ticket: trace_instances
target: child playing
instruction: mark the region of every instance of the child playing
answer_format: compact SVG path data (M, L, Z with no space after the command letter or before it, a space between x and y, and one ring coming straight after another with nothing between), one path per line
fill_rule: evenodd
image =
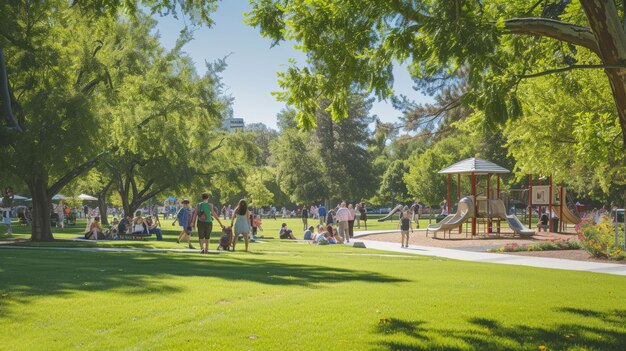
M409 234L409 229L413 232L412 224L411 223L408 212L404 212L402 217L400 221L401 239L401 247L404 248L408 248Z

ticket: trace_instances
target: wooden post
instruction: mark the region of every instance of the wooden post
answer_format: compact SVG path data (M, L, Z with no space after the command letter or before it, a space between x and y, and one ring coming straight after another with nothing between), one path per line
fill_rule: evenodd
M528 218L529 228L532 228L532 175L533 174L529 175L529 186L528 205L527 212Z
M473 171L471 174L471 188L474 204L474 212L472 215L472 236L473 238L476 234L476 214L477 210L476 191L476 179L475 174Z
M460 200L461 186L461 175L459 172L457 175L457 204ZM462 224L460 224L458 228L458 231L460 235L462 232Z
M490 180L491 174L487 174L486 179L487 185L486 183L487 199L487 233L489 234L493 231L492 224L490 208L490 199L491 201L490 192Z
M500 176L501 175L497 174L497 198L500 199ZM497 223L497 233L500 234L501 226L500 222L501 222L500 218ZM505 206L505 214L506 216L506 211L508 211L508 210ZM509 197L510 199L510 196Z
M564 232L565 227L564 222L562 216L563 218L563 187L561 184L560 189L560 196L559 200L560 216L560 232Z
M451 202L450 204L451 198L451 174L448 174L447 194L447 198L448 214L451 214Z
M553 201L552 197L553 197L552 185L553 185L552 181L552 177L550 174L549 179L549 215L548 213L549 219L549 228L551 232L552 226L552 209L553 205L552 201Z

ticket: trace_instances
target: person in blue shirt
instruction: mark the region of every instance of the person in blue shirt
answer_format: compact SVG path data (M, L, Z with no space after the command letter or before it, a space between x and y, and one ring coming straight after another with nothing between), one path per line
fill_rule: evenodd
M183 205L176 215L176 217L172 225L173 227L177 221L180 227L181 225L182 230L176 243L180 243L180 240L184 237L188 238L187 239L189 249L195 249L191 243L191 234L192 224L191 220L193 216L193 210L189 206L189 200L185 198L182 202Z
M318 209L320 224L324 224L324 220L326 219L326 213L327 215L326 209L323 204L319 206L319 211Z
M314 228L315 227L311 226L304 232L304 240L312 240L312 235Z

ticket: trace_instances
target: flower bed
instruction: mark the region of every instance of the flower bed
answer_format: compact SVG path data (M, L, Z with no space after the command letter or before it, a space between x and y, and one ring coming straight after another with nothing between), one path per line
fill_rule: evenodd
M615 225L609 217L603 216L598 224L594 224L591 220L585 219L577 226L577 230L582 247L593 256L597 258L603 258L613 260L622 260L626 258L626 254L623 250L624 244L623 233L622 229L618 228L620 233L617 247L615 244Z
M542 242L530 245L524 244L519 244L515 243L507 244L503 247L489 250L491 252L511 252L534 251L568 250L577 250L582 248L581 244L576 240L555 238L542 241Z

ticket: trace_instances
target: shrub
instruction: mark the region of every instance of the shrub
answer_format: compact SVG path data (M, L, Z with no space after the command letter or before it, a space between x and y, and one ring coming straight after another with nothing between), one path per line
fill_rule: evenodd
M618 243L618 247L615 246L615 226L611 219L606 216L603 216L598 224L594 224L591 222L585 222L580 225L578 229L579 239L583 248L593 256L599 258L603 258L615 260L623 260L626 255L622 249L624 244L623 237L621 234Z

